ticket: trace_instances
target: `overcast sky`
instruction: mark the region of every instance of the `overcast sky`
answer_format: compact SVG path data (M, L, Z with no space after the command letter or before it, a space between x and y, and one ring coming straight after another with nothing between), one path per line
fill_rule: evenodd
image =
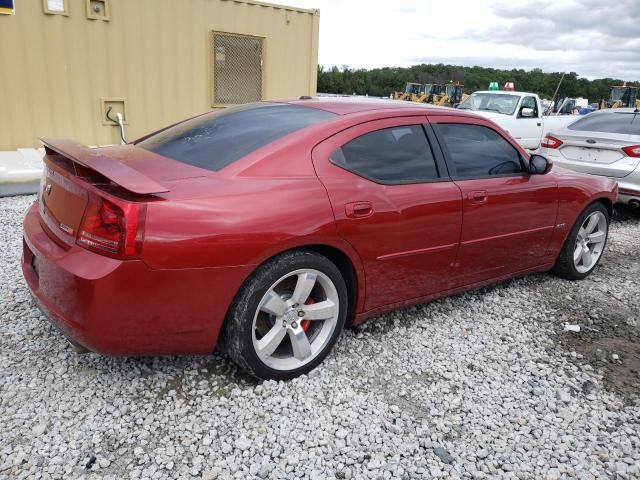
M281 3L307 8L317 8L321 11L320 28L319 63L324 66L345 65L356 68L370 68L386 66L407 66L419 63L444 63L501 68L541 68L545 71L573 71L586 78L614 77L629 80L640 80L640 0L436 0L282 0Z

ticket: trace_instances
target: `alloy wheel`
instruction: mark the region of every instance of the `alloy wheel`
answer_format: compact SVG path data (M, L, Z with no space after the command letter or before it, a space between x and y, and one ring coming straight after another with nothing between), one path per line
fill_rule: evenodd
M599 211L595 211L586 218L578 231L573 256L574 266L579 273L585 273L590 271L596 264L602 254L607 237L608 229L607 220L604 214Z
M254 350L262 362L271 368L278 370L292 370L302 367L318 356L330 342L338 322L340 305L338 293L334 284L326 274L314 269L300 269L289 273L277 280L264 294L255 313L252 326Z

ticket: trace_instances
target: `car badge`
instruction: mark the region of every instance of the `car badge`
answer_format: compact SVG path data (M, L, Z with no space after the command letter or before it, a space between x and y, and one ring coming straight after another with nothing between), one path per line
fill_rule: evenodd
M586 142L590 144L595 144L596 142L596 140L592 139L587 139Z
M46 186L46 194L49 195L50 195L52 187L52 186L49 182Z
M70 235L74 235L74 229L62 223L60 223L59 226L61 230Z

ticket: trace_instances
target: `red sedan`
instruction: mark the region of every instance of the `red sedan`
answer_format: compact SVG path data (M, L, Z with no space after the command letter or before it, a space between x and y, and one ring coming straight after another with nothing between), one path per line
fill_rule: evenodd
M427 301L527 273L552 270L568 279L581 279L593 271L605 248L611 211L618 191L614 180L555 170L546 158L525 153L511 137L492 122L461 111L403 103L300 98L296 101L257 103L205 114L156 132L129 145L89 148L70 141L45 139L45 167L39 198L24 218L23 274L38 304L76 347L108 355L209 354L217 345L245 370L260 378L288 379L312 370L328 354L343 327L392 309Z

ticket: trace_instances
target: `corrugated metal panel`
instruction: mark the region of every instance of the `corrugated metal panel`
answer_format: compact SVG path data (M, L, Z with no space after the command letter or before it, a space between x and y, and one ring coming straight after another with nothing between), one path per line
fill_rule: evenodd
M44 14L42 1L30 0L20 2L15 16L0 16L0 150L12 150L19 147L38 146L38 136L71 137L87 144L117 143L118 127L103 124L101 98L124 97L127 102L127 137L132 139L168 124L209 110L212 105L212 47L211 36L213 31L264 37L263 96L268 99L315 94L316 85L317 53L319 13L315 10L305 10L240 0L110 0L110 21L88 20L85 0L66 0L69 16Z

